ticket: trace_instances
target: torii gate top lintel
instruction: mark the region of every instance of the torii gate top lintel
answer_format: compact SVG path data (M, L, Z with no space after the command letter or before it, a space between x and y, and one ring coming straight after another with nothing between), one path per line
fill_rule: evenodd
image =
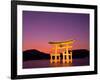
M49 44L56 44L54 45L61 44L70 44L74 42L74 40L67 40L69 41L65 41L57 42L49 42Z

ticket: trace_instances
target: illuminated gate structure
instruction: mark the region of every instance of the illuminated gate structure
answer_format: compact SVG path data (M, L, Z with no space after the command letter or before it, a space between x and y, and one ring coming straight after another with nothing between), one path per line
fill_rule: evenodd
M52 51L50 54L50 63L58 63L62 62L63 63L72 63L72 45L74 41L75 40L68 40L70 41L56 42L50 42L48 43L52 45L51 51ZM62 57L61 55L62 53Z

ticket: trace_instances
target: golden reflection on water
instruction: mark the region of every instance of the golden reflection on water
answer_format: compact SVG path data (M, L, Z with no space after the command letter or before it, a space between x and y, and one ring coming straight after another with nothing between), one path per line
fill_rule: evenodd
M64 64L60 63L50 63L50 66L55 67L59 67L64 66L62 67L72 66L72 63L62 63Z

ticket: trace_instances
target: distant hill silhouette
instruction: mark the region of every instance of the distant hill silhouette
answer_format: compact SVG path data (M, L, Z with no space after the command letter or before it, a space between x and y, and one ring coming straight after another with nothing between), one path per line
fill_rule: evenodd
M39 51L34 49L29 49L31 50L27 50L23 52L23 60L33 60L46 59L50 59L50 55Z
M73 55L72 53L73 57L74 58L80 58L89 57L89 51L85 49L77 49L79 50L74 50L72 51Z
M29 60L37 60L46 59L50 59L50 54L49 54L42 52L39 51L35 49L31 49L29 50L23 51L23 59L24 61ZM76 50L73 50L72 53L73 56L71 57L76 58L80 58L89 57L89 51L85 49L80 49Z

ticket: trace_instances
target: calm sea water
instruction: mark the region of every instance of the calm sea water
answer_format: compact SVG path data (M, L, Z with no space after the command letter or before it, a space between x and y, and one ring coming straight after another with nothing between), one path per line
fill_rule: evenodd
M78 66L84 66L89 65L89 58L84 58L80 59L73 59L73 62L68 64L69 63L62 64L64 63L50 63L50 60L36 60L24 61L23 63L23 67L24 69L31 68L40 68L53 67L65 67Z

